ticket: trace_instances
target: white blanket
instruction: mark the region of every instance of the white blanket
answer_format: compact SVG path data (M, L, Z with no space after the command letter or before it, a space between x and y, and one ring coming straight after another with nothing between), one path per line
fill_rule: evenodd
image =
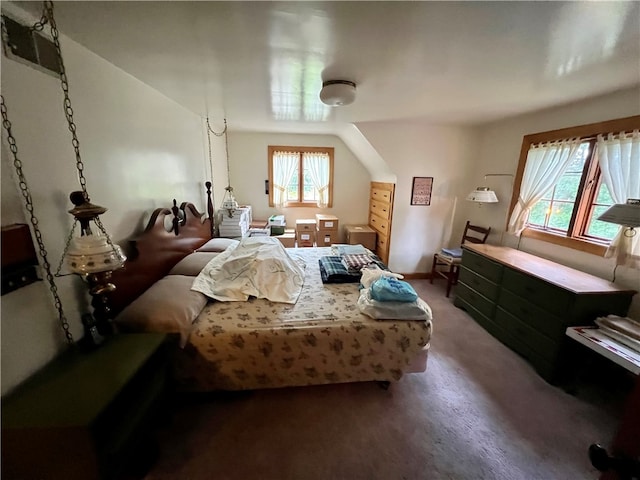
M235 246L231 246L211 260L194 280L192 289L218 301L246 301L251 296L277 302L295 304L300 294L304 281L304 262L300 259L296 260L291 257L278 239L271 237L245 237Z

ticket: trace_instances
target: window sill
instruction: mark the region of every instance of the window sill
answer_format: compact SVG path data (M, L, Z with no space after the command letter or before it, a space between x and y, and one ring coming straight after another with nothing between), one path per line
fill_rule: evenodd
M288 202L285 208L296 207L317 208L319 208L316 202ZM330 202L327 206L326 208L332 208L332 203ZM270 203L270 207L274 207L274 204Z
M607 247L603 245L593 243L585 240L574 238L570 238L530 228L526 228L522 233L522 237L531 238L550 243L585 252L603 257L607 249Z

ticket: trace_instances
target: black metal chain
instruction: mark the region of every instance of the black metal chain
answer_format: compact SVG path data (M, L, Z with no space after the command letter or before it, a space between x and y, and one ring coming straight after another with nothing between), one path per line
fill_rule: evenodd
M11 122L9 121L4 96L0 95L0 109L2 117L2 124L7 133L7 139L13 158L13 162L17 176L18 176L20 189L24 200L26 210L29 212L31 222L38 245L43 268L46 274L46 278L51 292L54 299L55 306L58 312L60 323L64 331L65 336L69 344L74 344L74 340L70 330L68 322L62 308L62 303L57 291L57 289L48 259L46 249L44 244L37 217L35 215L33 202L22 167L22 163L18 156L18 149L11 128Z
M44 27L48 22L47 6L44 3L43 8L43 9L40 20L33 25L30 29L32 31L42 31Z
M225 151L227 168L228 180L228 186L226 189L231 192L233 189L230 184L230 168L229 164L228 143L227 129L228 129L226 118L224 120L224 129L219 133L211 129L209 122L209 118L207 116L206 122L207 124L208 134L209 136L209 132L213 133L217 137L225 136ZM210 136L209 141L210 143Z
M68 127L72 135L72 144L75 152L76 166L78 173L78 178L87 203L89 200L86 185L86 179L84 176L84 165L81 158L80 151L80 144L77 136L70 99L69 92L69 85L63 60L61 47L59 39L59 34L54 17L54 7L52 1L45 1L44 6L48 20L51 29L51 33L57 54L60 71L60 75L61 84L64 95L64 101L63 103L65 115L68 123Z
M59 67L60 71L59 75L64 96L63 106L69 129L72 136L72 145L74 149L76 161L76 168L78 172L78 178L85 199L88 203L90 200L87 190L87 183L84 174L84 164L81 157L80 150L80 144L77 135L77 129L74 121L73 114L69 92L69 84L63 59L61 45L59 39L59 33L54 16L54 6L53 1L47 0L43 2L43 18L40 23L49 23L54 44L56 49ZM99 217L95 217L94 221L105 238L108 244L116 256L120 256L118 249L113 243ZM73 231L72 231L68 238L63 257L64 258L68 249ZM62 265L62 259L56 274L59 275Z

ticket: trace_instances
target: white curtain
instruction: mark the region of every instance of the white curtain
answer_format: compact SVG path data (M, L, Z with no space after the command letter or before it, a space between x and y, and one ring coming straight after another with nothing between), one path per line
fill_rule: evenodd
M556 184L578 152L581 142L579 138L536 145L532 145L528 153L518 199L509 221L508 232L517 236L523 231L531 208L542 198L544 194Z
M321 208L326 208L328 205L329 183L330 163L330 158L328 154L324 153L303 153L303 161L305 166L308 170L314 187L317 192L317 205Z
M296 152L283 152L275 151L272 158L273 165L273 198L274 206L278 208L286 207L287 202L287 187L292 178L299 163L300 155Z
M601 169L603 182L608 188L614 203L626 203L628 198L640 199L640 132L636 130L629 134L622 133L618 135L598 136L597 143L599 165ZM640 268L640 235L636 232L634 236L625 235L625 228L621 227L618 233L611 243L604 257L616 256L616 264L625 265L631 268Z

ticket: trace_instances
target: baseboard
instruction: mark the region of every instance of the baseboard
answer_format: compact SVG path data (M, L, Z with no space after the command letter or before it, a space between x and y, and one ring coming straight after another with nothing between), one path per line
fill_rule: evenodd
M402 273L404 279L430 279L431 277L431 273L429 272L421 272L423 273L417 272L419 273Z

